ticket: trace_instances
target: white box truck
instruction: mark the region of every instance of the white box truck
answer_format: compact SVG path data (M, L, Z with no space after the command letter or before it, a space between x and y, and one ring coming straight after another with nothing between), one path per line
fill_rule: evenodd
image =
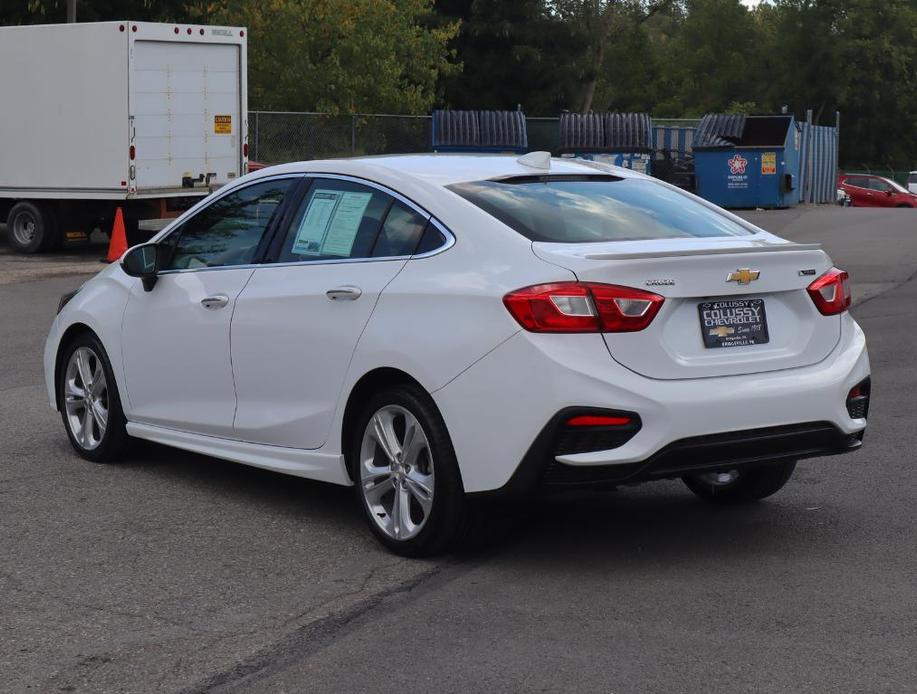
M200 197L248 171L246 32L244 28L117 21L96 23L0 27L0 222L6 221L8 242L15 250L27 253L56 248L66 239L82 237L96 227L109 232L117 209L122 208L130 242L136 243L138 220L176 216Z

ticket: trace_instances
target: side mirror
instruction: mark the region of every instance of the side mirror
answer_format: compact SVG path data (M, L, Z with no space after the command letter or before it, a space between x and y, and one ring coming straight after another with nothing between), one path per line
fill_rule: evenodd
M124 272L130 276L141 278L144 290L148 292L152 290L156 283L158 274L165 261L166 248L157 244L150 243L133 247L127 252L122 261L121 265Z
M892 196L893 195L893 191L891 188L887 188L884 193L888 196Z

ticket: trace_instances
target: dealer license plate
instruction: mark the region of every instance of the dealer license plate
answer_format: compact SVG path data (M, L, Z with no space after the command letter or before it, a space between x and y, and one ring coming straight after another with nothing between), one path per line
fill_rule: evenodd
M698 305L703 340L706 348L737 347L767 343L769 339L763 299L731 299L718 301L703 302Z

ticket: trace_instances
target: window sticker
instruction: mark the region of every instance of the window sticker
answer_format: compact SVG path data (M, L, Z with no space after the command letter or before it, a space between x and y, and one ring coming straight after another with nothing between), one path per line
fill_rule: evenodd
M333 256L346 257L350 254L365 211L372 197L371 192L351 192L323 189L317 189L313 194L302 220L292 247L292 253L299 255L316 256Z

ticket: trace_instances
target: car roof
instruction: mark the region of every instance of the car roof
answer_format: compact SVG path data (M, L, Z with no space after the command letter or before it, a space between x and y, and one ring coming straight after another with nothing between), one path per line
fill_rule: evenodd
M428 184L446 186L459 183L516 176L549 175L592 175L604 173L622 177L644 177L629 169L568 158L551 158L549 169L536 168L519 162L519 154L476 154L424 153L306 161L268 167L257 172L269 175L283 173L331 173L362 176L372 179L409 177Z

